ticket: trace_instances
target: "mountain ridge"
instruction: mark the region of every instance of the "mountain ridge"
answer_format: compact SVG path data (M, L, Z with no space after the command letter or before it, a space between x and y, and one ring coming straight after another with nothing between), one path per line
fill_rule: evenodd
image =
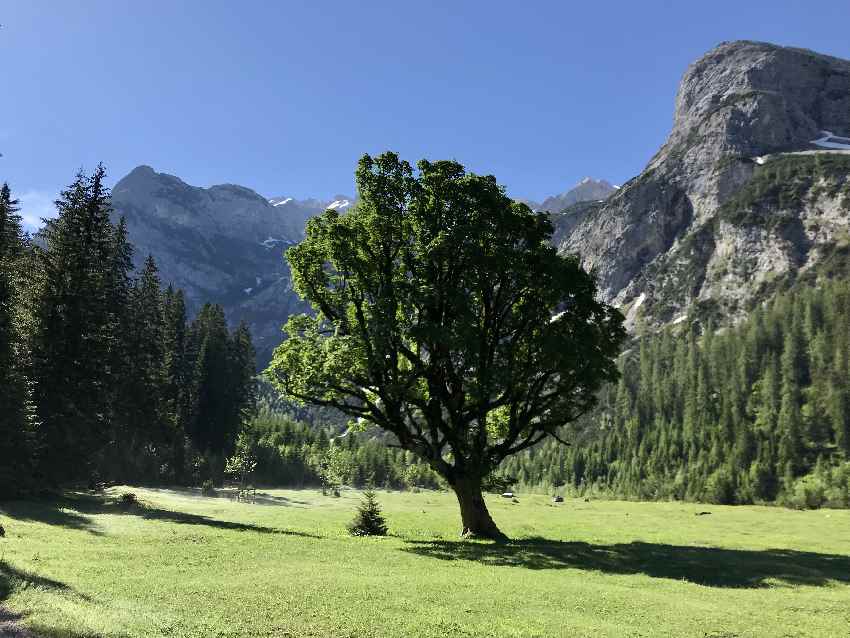
M850 131L850 62L804 50L747 40L720 44L689 66L680 82L671 134L642 171L602 204L559 216L559 249L580 254L585 267L596 270L602 296L625 309L631 329L641 322L657 326L681 316L695 306L713 306L720 317L740 317L767 292L762 287L776 280L795 277L799 271L815 267L824 254L834 249L847 229L845 201L835 194L847 186L844 151L817 146L825 129L844 136ZM782 189L780 170L807 186L790 197L772 203L762 212L760 225L748 213L770 189ZM766 192L735 198L753 184L760 184ZM788 219L780 229L771 222L778 215Z
M114 186L113 193L114 218L125 217L129 238L136 248L135 260L138 266L149 253L156 258L163 282L185 290L189 313L195 313L207 301L222 304L231 323L246 321L251 328L261 367L268 361L274 348L282 339L281 327L290 313L309 310L292 290L289 270L283 254L286 248L302 239L307 219L327 209L347 210L357 202L354 197L336 193L332 200L298 199L285 196L266 198L251 189L235 184L222 184L205 187L192 186L176 176L159 172L144 164L133 169ZM592 180L579 185L596 197L608 182ZM573 190L550 199L561 197L580 198Z
M618 188L603 180L585 178L568 191L529 206L551 214L555 223L554 242L560 251L578 253L585 267L596 273L602 298L622 308L630 329L679 321L694 308L708 309L722 319L738 319L782 282L840 264L840 252L850 245L847 210L850 199L850 144L840 141L850 134L850 62L809 51L749 41L720 44L690 65L680 81L670 135L639 174ZM356 199L339 194L331 201L285 197L265 198L250 189L230 184L199 188L143 165L130 172L112 191L117 214L127 216L130 238L139 248L140 258L150 252L160 264L164 279L184 288L194 306L206 300L222 302L233 320L248 320L256 337L262 362L281 338L280 327L289 313L306 309L292 291L282 250L301 239L307 219L330 206L346 211Z

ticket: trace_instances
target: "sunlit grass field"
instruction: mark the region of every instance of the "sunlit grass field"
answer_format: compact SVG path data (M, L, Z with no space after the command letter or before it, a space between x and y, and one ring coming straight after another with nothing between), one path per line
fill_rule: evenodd
M360 499L360 492L344 490L339 499L315 491L261 490L255 504L238 503L226 497L209 498L190 491L117 488L100 497L70 494L60 502L14 502L0 504L0 521L7 531L0 543L0 603L38 636L321 637L414 636L690 636L707 638L808 636L822 638L850 636L850 511L793 511L776 508L569 500L558 505L541 495L518 496L518 503L495 496L487 500L496 521L515 540L506 544L459 540L457 505L452 494L379 492L392 535L385 538L351 538L344 529ZM118 493L132 489L145 506L125 511L113 503Z

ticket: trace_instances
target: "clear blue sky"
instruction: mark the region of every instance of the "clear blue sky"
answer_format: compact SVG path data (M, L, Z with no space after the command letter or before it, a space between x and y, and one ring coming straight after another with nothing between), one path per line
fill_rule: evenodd
M847 1L577 2L446 2L84 1L0 0L0 75L4 91L0 107L0 174L26 202L29 215L40 214L80 166L88 170L103 160L114 182L139 163L177 175L192 184L239 183L268 196L322 197L353 192L353 169L359 155L393 149L408 159L453 157L477 172L495 174L512 195L538 199L564 190L587 174L619 183L638 173L669 132L677 83L688 64L720 41L738 39L766 40L850 58L850 5Z

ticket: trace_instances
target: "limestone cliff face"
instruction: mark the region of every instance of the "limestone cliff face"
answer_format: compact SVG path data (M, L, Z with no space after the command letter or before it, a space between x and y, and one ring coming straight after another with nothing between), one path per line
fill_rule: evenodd
M304 311L305 307L291 290L290 274L283 256L284 250L303 236L303 219L288 214L251 190L240 186L225 185L202 188L190 186L174 176L158 173L146 166L140 166L117 183L113 190L115 217L124 216L127 222L129 238L135 248L135 262L140 264L149 253L155 256L164 285L171 283L185 291L189 313L194 314L205 301L222 304L231 323L246 320L251 329L260 365L268 360L272 350L281 340L281 327L290 313Z
M625 309L631 326L641 319L654 325L675 319L697 302L725 315L738 316L765 294L765 287L820 266L847 242L850 168L850 140L830 139L833 143L814 145L813 141L850 135L850 62L804 50L752 42L723 43L688 67L678 89L672 132L642 173L598 206L576 207L557 217L559 248L580 254L586 267L595 268L603 295Z
M296 200L290 197L264 198L252 190L237 185L220 185L207 188L194 187L173 176L157 172L147 166L139 166L117 183L113 190L115 218L122 216L127 220L129 238L136 250L135 260L139 266L148 254L155 256L163 282L185 290L189 313L194 314L204 302L220 303L232 324L245 320L252 331L260 367L267 363L275 346L283 339L281 328L291 313L308 311L308 306L292 292L290 274L283 255L286 248L302 239L307 219L327 209L346 211L354 204L354 198L338 194L331 200ZM546 200L555 208L584 199L606 196L615 189L606 182L587 178L570 192Z
M672 132L641 174L619 188L589 178L573 190L544 202L556 221L555 241L561 250L580 253L586 267L595 269L604 298L622 306L631 327L676 321L695 304L724 318L738 317L782 283L797 277L850 271L850 139L839 139L850 135L850 62L806 51L750 42L724 43L688 67L678 90ZM289 314L307 309L292 291L283 251L302 237L305 219L329 207L345 210L353 200L339 195L332 201L266 199L247 188L231 185L198 188L142 165L126 176L112 189L116 216L125 215L138 262L150 253L158 260L163 280L184 289L193 312L206 300L223 304L230 320L249 322L262 366L282 337L280 329Z

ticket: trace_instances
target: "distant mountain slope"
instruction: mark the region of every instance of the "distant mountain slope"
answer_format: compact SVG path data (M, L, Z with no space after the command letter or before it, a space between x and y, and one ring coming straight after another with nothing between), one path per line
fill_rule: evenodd
M136 249L135 261L139 264L149 253L154 256L160 268L163 281L183 289L186 294L190 313L196 311L206 301L222 303L231 322L247 321L251 327L260 363L267 361L273 348L280 340L280 329L289 313L304 310L304 306L291 290L290 275L282 254L286 247L300 240L303 234L303 219L297 215L289 215L250 189L238 186L224 185L207 188L194 187L173 176L156 172L148 166L139 166L117 183L113 190L115 217L124 216L127 220L129 236Z
M579 252L586 267L595 269L604 298L624 308L630 328L644 322L652 326L678 319L695 304L722 317L739 317L780 285L796 277L849 268L850 237L850 62L807 51L751 42L724 43L690 66L680 83L671 135L641 174L618 189L603 180L586 179L567 192L530 206L551 212L556 224L555 242L563 252ZM122 179L112 192L117 215L125 215L139 261L149 252L158 259L164 279L184 289L193 310L206 300L223 303L232 321L247 320L255 337L262 364L281 339L280 328L290 313L306 309L292 292L283 250L302 238L306 219L329 207L347 211L355 199L340 195L330 201L265 198L241 186L194 187L143 165Z
M747 41L721 44L690 66L679 85L673 127L668 139L642 172L600 205L586 206L557 216L559 248L580 254L586 267L596 269L603 297L624 307L631 327L641 321L656 324L676 319L695 304L722 317L739 317L781 284L801 274L833 269L845 262L850 242L850 146L843 147L842 139L850 135L850 62L809 51Z
M605 200L618 189L605 180L597 180L590 177L584 177L576 186L564 193L547 198L540 204L534 207L535 210L557 213L562 211L572 205L580 202Z
M276 197L268 200L271 205L299 225L300 231L303 235L303 229L308 219L327 209L346 210L354 203L354 198L343 195L335 195L332 200L326 201L314 199L298 200L291 197Z
M188 185L177 177L155 171L149 166L139 166L118 182L112 192L116 218L123 215L127 221L130 239L136 248L136 262L140 263L148 254L154 255L160 267L163 281L184 289L192 313L207 301L223 304L231 322L244 320L249 324L257 347L259 365L265 365L282 336L281 327L291 313L308 309L291 290L289 271L283 256L284 249L302 239L307 219L327 209L348 210L356 202L352 196L338 195L327 201L312 199L299 200L284 196L267 199L249 189L234 185L221 185L204 188ZM588 178L567 193L546 199L554 210L564 203L604 197L614 190L608 183Z

